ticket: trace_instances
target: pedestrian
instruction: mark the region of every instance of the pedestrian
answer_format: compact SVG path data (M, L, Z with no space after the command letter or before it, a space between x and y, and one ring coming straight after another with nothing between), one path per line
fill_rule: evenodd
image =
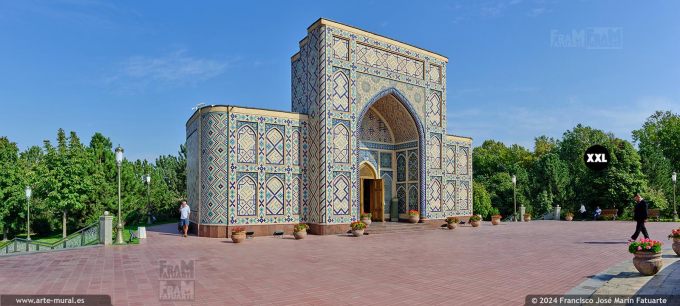
M644 237L644 238L648 239L649 237L647 230L645 226L645 222L648 216L647 210L648 206L645 200L641 197L639 193L636 193L634 199L636 203L634 210L634 214L633 218L636 222L636 228L635 233L630 237L634 242L638 237L641 231Z
M597 218L601 216L602 211L599 206L597 206L595 211L594 213L593 220L597 220Z
M582 221L586 219L585 218L586 209L584 205L585 204L581 204L579 211L581 216L581 219Z
M181 201L181 206L179 210L180 214L180 221L179 223L182 228L183 232L183 237L187 237L188 228L189 222L190 209L186 201Z

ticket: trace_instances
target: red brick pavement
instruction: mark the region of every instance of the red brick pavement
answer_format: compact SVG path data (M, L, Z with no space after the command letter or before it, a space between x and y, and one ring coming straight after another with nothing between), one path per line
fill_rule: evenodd
M259 237L236 246L227 240L195 237L183 238L162 231L172 232L174 225L149 229L149 238L138 246L103 247L0 258L0 294L111 294L115 305L248 305L320 305L355 304L388 305L400 304L497 305L520 305L527 294L561 294L582 282L585 278L629 258L624 244L636 226L631 222L574 222L534 221L529 223L507 224L496 226L485 223L477 229L466 226L450 231L444 230L378 234L358 238L339 236L311 236L299 241L269 237ZM159 260L177 258L196 260L195 298L193 302L160 303L159 298ZM663 239L676 223L649 223L648 227L653 238Z

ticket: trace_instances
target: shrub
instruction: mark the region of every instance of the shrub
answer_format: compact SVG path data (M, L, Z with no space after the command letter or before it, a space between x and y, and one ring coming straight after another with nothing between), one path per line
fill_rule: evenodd
M419 211L415 210L409 210L408 213L409 216L419 216Z
M492 215L491 218L494 219L501 219L502 217L502 215L498 214L494 214L496 215Z
M246 231L246 228L241 226L237 227L234 227L232 230L232 234L241 233Z
M673 229L671 234L668 237L669 239L678 238L680 239L680 228L676 229Z
M478 215L474 215L469 218L469 222L472 222L481 221L481 217L478 216Z
M362 230L366 228L366 224L363 224L365 223L358 221L356 221L351 223L351 229L354 230Z
M372 215L370 214L372 213L363 213L365 214L361 214L361 219L370 219Z
M294 232L298 232L305 231L310 228L309 227L308 225L303 223L299 223L294 226Z
M572 218L574 217L574 213L570 212L572 211L568 211L565 213L565 217L572 217Z
M447 217L446 219L446 223L449 224L456 224L460 222L459 218L455 217Z
M661 242L656 240L652 240L648 238L644 238L639 241L630 241L628 247L629 253L635 253L639 251L644 252L648 252L657 253L661 252L662 244Z

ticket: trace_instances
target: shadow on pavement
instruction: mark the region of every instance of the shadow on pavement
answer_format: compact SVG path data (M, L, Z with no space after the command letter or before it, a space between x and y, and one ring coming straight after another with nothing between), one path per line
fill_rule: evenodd
M615 244L628 244L628 242L622 241L586 241L582 243L589 244L602 244L606 245Z

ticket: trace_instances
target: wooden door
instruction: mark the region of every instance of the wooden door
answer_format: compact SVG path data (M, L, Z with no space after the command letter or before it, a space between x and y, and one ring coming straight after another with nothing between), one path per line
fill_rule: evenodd
M371 212L373 221L384 221L384 199L383 190L384 188L382 179L376 179L372 180L371 191L370 190L371 196Z

